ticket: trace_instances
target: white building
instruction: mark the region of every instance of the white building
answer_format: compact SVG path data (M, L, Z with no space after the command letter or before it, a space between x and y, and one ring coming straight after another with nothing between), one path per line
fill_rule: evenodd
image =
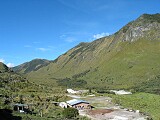
M76 91L72 89L67 89L67 92L72 94L76 94L80 92L78 91Z
M67 108L67 103L63 102L61 102L60 101L59 106L63 108Z
M115 91L117 90L110 90L110 91L115 93L117 95L124 95L133 94L131 92L127 92L123 90Z

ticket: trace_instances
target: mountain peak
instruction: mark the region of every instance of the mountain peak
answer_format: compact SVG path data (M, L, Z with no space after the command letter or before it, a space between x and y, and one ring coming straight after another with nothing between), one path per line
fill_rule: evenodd
M150 22L156 22L160 23L160 14L158 13L156 14L144 14L139 17L138 20L145 21L143 20Z
M36 71L42 67L43 67L49 64L51 62L49 60L36 58L37 59L34 59L29 62L27 62L13 68L14 71L24 73L28 73L34 71Z
M118 33L119 38L122 38L122 41L128 41L132 42L140 38L140 37L144 37L144 36L148 31L149 32L156 30L160 30L160 14L156 13L158 14L144 14L140 16L140 17L133 21L129 23L121 29ZM146 37L150 37L150 34L147 35L149 36L145 36ZM157 37L160 35L158 33L157 36L154 37Z

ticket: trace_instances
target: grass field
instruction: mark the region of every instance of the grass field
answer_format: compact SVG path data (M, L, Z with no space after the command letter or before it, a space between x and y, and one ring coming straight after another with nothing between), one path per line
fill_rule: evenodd
M114 102L119 104L126 108L130 108L134 110L139 110L144 113L149 114L153 119L154 120L160 120L160 95L151 94L147 93L135 93L137 94L127 95L109 95L111 97L112 97ZM108 97L108 93L107 95Z

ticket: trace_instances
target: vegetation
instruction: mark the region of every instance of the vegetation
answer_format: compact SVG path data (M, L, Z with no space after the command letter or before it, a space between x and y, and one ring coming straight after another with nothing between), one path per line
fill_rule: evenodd
M0 73L8 71L9 69L6 65L0 62Z
M52 62L46 66L43 67L35 72L35 71L30 72L27 77L30 81L35 82L39 84L54 85L55 87L60 85L70 87L81 87L90 88L88 87L99 89L101 88L106 89L125 89L135 91L139 91L159 94L159 89L160 81L158 77L160 69L160 64L158 64L160 60L160 49L159 51L160 46L159 31L160 33L159 24L159 14L152 15L148 15L144 14L136 20L128 24L124 27L116 34L96 40L92 42L88 43L81 43L56 59L56 62ZM143 32L143 35L141 35L131 42L131 40L125 42L125 36L129 35L128 30L136 28L135 30L139 28L148 26L150 25L148 30ZM155 25L152 24L153 19ZM133 37L129 38L132 39ZM129 32L135 32L134 31Z
M160 23L160 14L158 13L153 15L145 14L144 14L140 17L144 17L142 18L146 21L144 22L148 22L148 21L152 23L152 22L156 22Z
M74 118L76 118L79 114L78 110L74 108L68 108L64 109L62 113L64 117L69 119Z
M7 68L6 70L0 73L0 114L3 115L4 119L8 119L15 118L24 120L33 119L37 120L42 119L47 120L55 118L58 119L63 119L62 114L63 109L60 108L51 103L54 101L64 101L68 99L68 98L65 94L65 90L61 89L60 87L58 88L54 88L42 85L38 85L34 83L30 82L23 76L19 74L15 73ZM28 114L18 114L20 113L13 111L12 113L13 108L13 104L17 104L16 103L28 104L30 107Z
M106 93L110 94L114 94L116 93L109 91L111 90L101 88L100 89L96 89L96 92L99 93L103 94Z
M139 110L145 114L146 115L152 116L153 120L159 120L160 118L159 109L160 111L160 96L158 95L146 93L135 93L137 94L129 95L106 95L111 97L113 98L113 102L117 103L117 104L121 105L126 108L129 108L135 110Z
M55 61L45 64L33 61L18 67L21 73L26 73L28 81L19 75L12 73L14 71L10 71L10 74L6 73L7 69L2 65L0 80L1 79L0 87L1 85L1 92L3 99L1 99L2 104L1 108L10 107L6 105L12 101L12 100L17 102L20 95L23 95L23 99L25 103L29 102L33 102L36 106L33 111L37 116L41 113L45 117L55 117L61 118L63 117L62 113L62 109L58 109L55 105L54 108L49 101L60 101L63 99L67 99L62 89L57 88L57 86L74 87L80 87L94 89L99 93L108 93L113 97L115 102L120 104L126 107L130 107L133 109L138 109L143 112L151 114L154 120L159 120L159 107L160 81L160 63L159 65L160 57L160 35L159 37L160 30L159 26L160 20L160 14L150 15L144 14L136 20L129 23L116 33L110 36L99 39L94 41L90 43L81 43L64 54L58 57ZM121 96L117 96L113 95L107 90L111 89L120 89L129 90L133 92L147 92L145 93L138 93L133 95ZM52 110L60 111L58 113ZM13 95L13 99L9 97ZM140 35L139 31L143 32ZM126 37L128 39L126 42ZM144 28L144 30L140 30ZM11 80L12 82L8 81Z
M84 80L79 80L75 79L65 78L67 79L57 80L57 82L59 86L64 86L68 88L77 88L75 87L82 88L83 87L88 83Z
M143 92L156 94L160 95L160 75L156 75L158 76L154 76L156 77L146 82L141 83L141 84L136 86L136 87L133 88L134 92Z
M14 67L13 70L17 72L26 74L32 72L32 71L36 71L41 68L48 65L50 62L50 61L43 59L35 59L29 62L24 63L21 65Z

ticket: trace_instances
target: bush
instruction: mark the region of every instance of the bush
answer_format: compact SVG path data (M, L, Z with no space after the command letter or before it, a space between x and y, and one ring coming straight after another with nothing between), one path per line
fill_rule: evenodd
M102 89L97 89L96 92L99 93L103 94L104 93L110 94L114 94L116 93L109 91L111 90L104 89L100 88Z
M80 116L78 120L91 120L91 119L85 116Z
M74 79L66 78L64 79L62 79L57 81L58 85L62 86L71 87L75 87L73 88L78 87L83 87L88 83L84 80Z
M64 109L64 111L62 113L64 117L70 119L78 116L79 114L78 110L74 108L68 108Z

